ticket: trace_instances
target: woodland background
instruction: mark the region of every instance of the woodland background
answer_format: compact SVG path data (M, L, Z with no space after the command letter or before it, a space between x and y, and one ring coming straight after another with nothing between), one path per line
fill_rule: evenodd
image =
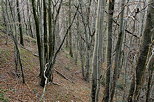
M74 102L154 102L154 72L153 74L154 66L154 0L1 0L0 3L0 77L0 101L5 102Z

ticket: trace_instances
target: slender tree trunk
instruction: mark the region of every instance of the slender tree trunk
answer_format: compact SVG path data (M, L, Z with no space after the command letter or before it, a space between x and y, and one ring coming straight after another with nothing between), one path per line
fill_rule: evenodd
M103 30L104 12L105 0L98 0L97 16L96 25L95 43L93 57L93 61L92 70L93 68L92 77L92 83L91 96L92 102L98 102L99 89L100 85L100 71L102 60L102 50L103 46L102 48L103 33L102 28Z
M7 24L6 27L9 28L10 26L10 30L8 29L7 28L7 32L10 32L11 36L15 46L14 49L15 47L15 51L16 55L15 55L17 59L15 61L17 64L15 65L18 65L19 62L21 73L23 83L25 83L25 79L24 75L23 66L21 60L20 52L18 46L18 42L16 38L14 36L16 32L15 33L15 29L12 29L16 27L15 26L14 24L10 25L10 24L12 21L15 22L15 20L12 9L11 8L10 1L6 0L6 6L5 4L6 8L6 18L7 16L6 21L7 19L6 24ZM7 7L9 6L11 13L11 15L9 15ZM17 68L17 66L15 67Z
M125 0L123 0L121 6L121 11L122 9L120 20L120 31L118 36L118 40L116 45L116 49L114 50L116 50L115 59L115 66L114 71L113 78L111 86L111 97L110 102L113 102L113 98L115 93L116 86L116 82L117 83L121 68L122 62L122 49L124 34L124 19L123 21L124 17L124 12L125 8L124 4L125 6Z
M30 29L28 29L30 33L30 35L33 39L34 38L34 34L33 34L31 22L31 18L30 13L31 15L30 11L29 0L27 0L27 10L28 22L28 28Z
M133 102L132 98L133 98L134 91L135 87L135 77L134 74L132 79L130 88L128 97L127 101L129 102Z
M148 83L146 95L146 102L150 102L150 98L151 88L152 79L153 71L149 70L148 81Z
M87 81L89 81L90 73L90 63L91 55L90 57L91 53L90 54L91 50L91 45L90 36L91 34L90 25L89 21L90 23L90 12L91 4L91 0L88 0L88 7L86 9L87 13L86 20L85 35L86 39L85 37L86 41L86 69L85 67L86 71L85 70L86 74L85 79Z
M109 0L109 3L108 14L109 12L108 17L108 37L107 52L107 65L106 80L105 89L104 93L103 102L109 102L110 98L110 82L111 84L110 79L111 75L110 75L112 64L111 57L112 59L112 32L113 26L112 28L113 20L114 7L114 3L115 1L114 0L110 1L112 0Z
M32 0L32 8L35 22L36 30L37 43L39 56L40 66L40 75L42 78L44 69L43 66L44 68L42 58L42 51L41 53L42 49L41 42L40 33L39 24L39 20L36 12L36 8L35 5L36 7L35 3L36 5L35 0Z
M152 86L152 80L154 68L154 40L152 36L152 40L153 40L151 44L150 45L152 46L149 47L148 58L146 68L148 68L148 82L146 83L148 83L147 87L146 96L146 102L150 102L150 94L152 91L151 92Z
M69 33L69 53L71 57L73 57L72 44L72 32L70 28ZM69 13L68 11L69 15L69 26L71 23L71 0L69 0Z
M55 37L53 35L53 15L51 9L51 0L48 0L48 5L49 3L48 10L48 22L49 36L49 59L52 58L53 58L54 52L55 41ZM49 81L52 82L51 76L50 78L49 76Z
M19 4L19 0L16 0L17 10L18 19L19 25L20 38L20 44L24 46L23 35L22 26L21 22L22 24L20 15L20 11L19 7L20 9Z
M142 87L142 85L143 81L142 81L144 76L145 68L146 61L148 50L149 45L151 40L151 34L152 36L151 30L153 29L152 24L153 26L154 22L151 21L154 19L154 10L153 8L149 6L149 13L148 13L146 26L143 37L143 42L142 47L140 51L140 55L138 61L136 69L136 88L134 94L134 102L140 101L139 100L140 90ZM153 6L154 6L153 2L152 5Z
M43 19L44 33L44 53L45 63L45 65L48 60L48 52L47 39L47 13L46 0L43 0Z
M133 94L133 100L134 102L138 102L139 101L140 91L142 87L144 75L146 67L146 62L148 54L149 46L149 45L151 42L151 38L153 34L154 33L152 29L153 29L154 21L154 10L153 5L154 7L154 1L152 0L150 0L149 3L147 15L146 24L143 35L143 40L141 41L143 41L140 49L140 53L137 64L136 69L136 86L135 90Z

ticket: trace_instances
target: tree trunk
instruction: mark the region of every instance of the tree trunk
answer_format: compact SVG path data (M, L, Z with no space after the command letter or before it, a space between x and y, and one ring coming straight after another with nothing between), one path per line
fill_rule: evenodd
M116 1L112 0L113 1L109 0L109 3L108 14L109 12L108 17L108 37L107 52L107 65L106 80L105 89L104 93L103 102L109 102L110 98L110 79L111 75L110 75L112 64L111 57L112 59L112 32L113 26L112 28L113 21L114 2Z
M95 43L94 48L93 58L93 62L92 69L93 69L92 76L92 83L91 96L92 102L98 102L99 89L100 85L100 71L102 60L102 50L103 46L102 45L103 36L103 32L102 28L103 30L104 12L105 0L98 0L97 16L96 25Z
M20 11L19 7L20 9L19 4L19 0L16 0L17 10L18 19L19 25L20 38L20 44L24 46L23 35L22 28L22 24L20 15Z
M133 102L132 98L133 98L134 91L135 87L135 76L133 74L133 76L130 88L128 97L127 101L129 102Z
M71 57L73 57L72 44L72 33L70 28L69 33L69 53ZM68 17L69 21L69 24L68 25L72 24L71 23L71 0L69 0L69 13L68 11L69 15L69 19Z
M133 94L134 97L133 98L134 102L138 102L139 100L140 91L142 87L144 74L146 67L146 62L148 54L149 46L150 42L151 44L151 40L153 33L154 33L152 29L153 29L154 21L154 10L153 5L154 7L154 1L152 0L150 0L149 3L147 15L146 24L144 31L142 44L140 49L140 53L137 64L136 69L136 86L135 90Z
M116 84L118 80L119 75L121 70L122 60L122 49L124 34L124 19L123 21L124 17L124 12L125 8L124 4L125 6L125 0L123 0L121 6L121 11L122 9L120 20L120 29L118 37L118 40L116 45L116 49L114 50L116 50L115 59L115 66L114 71L113 78L111 86L111 97L110 102L113 102L113 98L115 93L116 85Z
M44 34L44 64L45 62L45 65L48 60L48 52L47 39L47 11L46 4L46 0L43 0L43 20Z
M40 66L40 75L39 76L43 77L43 73L44 69L42 57L42 49L41 42L40 33L39 24L39 20L36 12L36 8L35 5L36 7L35 3L36 5L35 0L32 0L32 8L35 22L36 29L35 27L36 31L37 43L39 56Z

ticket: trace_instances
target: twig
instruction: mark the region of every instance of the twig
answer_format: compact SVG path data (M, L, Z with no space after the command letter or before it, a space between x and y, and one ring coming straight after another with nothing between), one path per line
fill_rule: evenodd
M60 84L53 82L51 83L55 85L62 86Z

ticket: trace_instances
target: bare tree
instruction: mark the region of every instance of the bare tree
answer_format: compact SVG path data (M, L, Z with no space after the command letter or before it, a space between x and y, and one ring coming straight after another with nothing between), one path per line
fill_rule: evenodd
M92 76L92 83L91 96L92 102L97 102L99 101L98 98L100 86L100 81L101 75L100 75L102 59L102 50L103 46L102 45L103 33L102 28L103 30L104 13L105 0L98 0L97 15L96 26L95 41L93 56L93 60L92 71L93 69Z

